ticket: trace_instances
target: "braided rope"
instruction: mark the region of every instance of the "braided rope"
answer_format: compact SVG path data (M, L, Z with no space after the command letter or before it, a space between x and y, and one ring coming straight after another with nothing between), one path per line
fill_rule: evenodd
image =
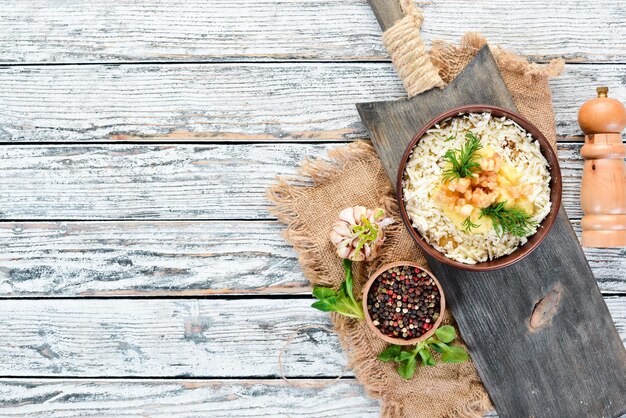
M420 10L414 5L413 0L400 0L402 8L406 16L397 22L390 28L383 33L383 42L392 59L393 64L401 78L409 98L435 87L444 87L445 84L439 75L437 69L432 63L419 33L423 22L423 16Z

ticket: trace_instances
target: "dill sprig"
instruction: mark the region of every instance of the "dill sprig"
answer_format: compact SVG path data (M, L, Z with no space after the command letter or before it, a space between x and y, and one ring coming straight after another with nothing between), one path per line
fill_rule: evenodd
M522 237L528 235L537 224L537 222L531 220L531 215L516 207L506 208L506 201L495 203L486 208L481 209L481 218L485 216L491 219L494 228L498 234L509 233L515 236Z
M470 217L468 216L462 223L462 228L467 232L471 232L471 229L474 229L480 227L480 224L476 224L472 222Z
M466 135L467 142L459 149L453 149L449 150L445 153L443 158L450 166L443 171L443 180L446 182L456 179L469 177L481 168L478 162L479 156L476 152L482 148L480 140L473 132L469 131Z

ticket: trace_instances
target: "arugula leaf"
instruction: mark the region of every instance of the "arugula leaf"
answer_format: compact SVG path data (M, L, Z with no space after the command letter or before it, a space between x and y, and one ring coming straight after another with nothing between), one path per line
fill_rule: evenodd
M313 289L313 296L319 299L311 305L312 307L325 312L336 312L346 316L360 320L364 318L363 306L354 298L352 287L353 288L352 265L350 260L344 260L345 279L342 283L338 291L329 288L317 287Z
M398 345L390 345L378 355L378 359L384 362L389 362L394 361L397 356L399 356L402 349L402 347Z
M464 362L468 360L469 356L467 352L460 346L448 346L448 349L443 352L442 357L442 361L446 363L455 363Z
M331 312L336 310L336 298L332 297L334 298L329 298L322 300L317 301L310 305L314 308L324 312Z
M435 332L435 336L430 337L413 347L404 347L397 345L390 345L378 355L378 359L385 362L393 362L397 363L397 371L399 375L405 379L410 379L414 374L417 366L418 358L423 366L433 366L437 363L431 352L435 351L441 354L441 361L445 363L455 363L467 361L470 357L462 346L451 346L447 344L451 342L456 338L456 333L455 328L449 325L445 325L438 328Z
M353 284L352 263L350 259L344 259L343 262L345 274L345 278L344 283L345 284L344 289L347 294L353 303L357 304L353 294Z
M326 299L331 297L335 297L337 293L334 289L330 288L320 287L314 287L312 293L314 297L321 300Z
M439 344L441 344L445 345L444 343L440 343L432 341L430 344L430 348L439 353L443 353L444 349L439 346Z
M440 341L444 343L448 343L452 341L456 338L456 332L453 326L449 325L445 325L440 327L435 331L435 334Z
M349 299L345 298L340 298L342 299L338 299L335 305L335 311L345 316L351 317L357 319L363 319L363 313L362 309L360 305L354 305Z
M415 357L415 355L413 352L409 351L401 351L401 352L396 358L397 361L404 361Z
M401 362L397 368L399 375L403 378L408 380L415 374L416 368L416 361L415 357L411 357L411 358L405 361Z
M422 360L422 364L424 365L433 366L436 364L435 360L433 359L428 349L428 348L425 347L418 352Z

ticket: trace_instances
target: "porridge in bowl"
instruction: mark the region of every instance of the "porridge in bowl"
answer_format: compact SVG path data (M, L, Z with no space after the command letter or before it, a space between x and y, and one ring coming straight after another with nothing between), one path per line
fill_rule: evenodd
M471 265L509 255L536 233L540 223L551 212L549 165L540 148L539 142L514 121L504 117L495 117L485 112L461 114L444 120L427 131L415 145L405 167L402 186L405 209L412 225L427 243L450 259Z

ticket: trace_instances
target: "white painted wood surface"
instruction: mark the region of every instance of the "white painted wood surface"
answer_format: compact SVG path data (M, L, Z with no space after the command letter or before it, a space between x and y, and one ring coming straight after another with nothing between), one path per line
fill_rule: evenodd
M257 1L237 0L187 1L165 0L104 2L95 0L68 0L45 3L35 0L5 0L0 15L1 41L11 47L0 50L0 63L26 63L160 61L291 60L379 60L388 58L380 40L380 30L370 9L365 0L327 1L323 0L273 0ZM496 44L500 43L520 53L539 59L562 56L577 62L624 61L626 30L623 14L626 3L622 0L597 0L592 2L580 0L543 1L539 0L448 0L421 2L425 18L423 30L425 40L442 39L457 41L465 31L480 31Z
M0 304L0 341L9 342L0 346L3 376L158 377L279 377L277 357L286 340L302 325L330 324L328 315L310 308L313 299L276 300L259 298L250 300L196 299L166 300L129 300L119 299L97 300L41 300L35 303L29 300L8 300ZM326 330L302 330L291 344L283 359L285 375L296 377L313 377L336 376L344 372L345 358L335 335Z
M178 295L239 294L310 294L310 289L299 268L296 254L281 236L283 226L274 221L246 222L231 221L197 222L153 222L14 222L0 223L0 245L3 249L0 265L0 294L6 297L33 296L81 296ZM610 284L610 288L626 290L626 281ZM614 277L616 272L614 266L605 271L607 277Z
M358 102L401 98L405 95L380 40L380 31L366 0L231 0L59 1L6 0L0 10L0 299L0 417L139 416L377 416L378 408L351 376L322 390L294 388L277 379L277 351L296 327L305 324L328 324L328 316L309 308L308 289L293 252L279 235L281 228L268 213L264 190L277 174L293 174L303 157L321 157L338 143L368 137L353 105ZM578 144L577 109L598 84L608 84L614 97L626 99L626 0L581 1L439 0L424 3L424 39L457 40L465 30L478 30L490 39L540 62L561 55L568 61L564 75L552 82L565 190L564 203L579 234L578 190L581 172ZM286 358L286 373L312 381L337 376L346 363L335 337L323 331L307 331L294 341ZM586 253L602 291L617 295L626 292L626 249L586 249ZM607 303L622 337L626 341L626 297L607 296ZM111 143L131 140L133 145Z
M274 221L250 222L197 221L85 222L0 222L0 245L3 249L0 264L0 293L5 297L34 297L103 296L112 297L135 296L270 295L310 294L310 287L300 270L295 252L281 237L282 225ZM626 248L598 249L586 248L585 252L601 290L606 292L626 294ZM574 221L574 228L580 237L580 222Z
M0 306L0 342L3 377L47 376L52 377L75 376L80 377L206 377L231 378L278 377L277 355L287 339L302 325L330 324L328 315L310 308L313 299L245 299L235 300L190 298L171 300L114 299L46 300L4 300ZM301 330L283 356L285 375L292 377L329 377L341 375L345 366L345 359L335 334L322 330ZM606 301L621 338L626 342L626 305L621 297L607 297Z
M208 145L100 145L82 146L50 145L6 146L0 147L0 220L74 220L167 219L180 220L235 219L270 219L269 205L265 189L276 182L276 176L294 176L304 158L326 158L327 151L341 145L333 144L290 144ZM558 147L563 180L563 204L572 220L582 217L579 195L582 164L579 144L560 143Z
M21 66L0 68L0 141L53 141L57 142L134 140L139 141L281 141L344 140L367 137L366 131L357 114L355 103L397 99L407 96L391 63L290 63L242 64L181 64ZM595 87L600 83L610 86L612 97L626 97L625 64L595 65L567 65L564 74L552 82L558 133L563 136L580 135L576 120L578 107L587 99L595 95Z
M251 417L265 418L279 416L357 418L378 416L379 403L368 398L359 384L353 379L342 380L320 389L294 387L280 380L124 380L49 380L15 379L11 380L0 380L0 398L4 400L0 412L1 418L35 418L89 416L112 416L121 417L140 416L157 418L186 417L210 417L214 418ZM314 380L296 379L296 383L307 385L319 382Z

